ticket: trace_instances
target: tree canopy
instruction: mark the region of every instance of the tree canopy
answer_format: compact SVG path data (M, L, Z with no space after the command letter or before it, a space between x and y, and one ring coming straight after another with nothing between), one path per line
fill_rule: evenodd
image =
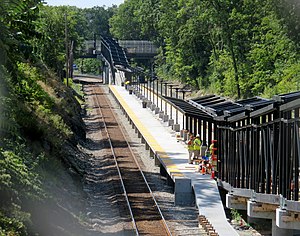
M235 98L255 96L260 95L268 97L276 93L290 92L298 89L297 77L299 76L299 15L300 7L298 1L276 0L259 1L255 0L234 1L230 0L188 0L184 1L168 0L149 0L145 1L133 0L126 0L119 8L117 12L110 20L112 35L121 39L143 39L152 40L157 43L161 50L157 60L159 61L157 71L160 77L179 80L184 83L189 83L206 92L221 94Z

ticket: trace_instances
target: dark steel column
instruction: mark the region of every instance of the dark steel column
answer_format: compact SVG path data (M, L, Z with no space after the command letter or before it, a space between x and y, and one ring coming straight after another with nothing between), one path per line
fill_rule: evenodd
M174 85L172 84L168 85L170 86L170 96L172 99L172 89ZM170 119L172 119L172 112L173 108L172 110L173 107L170 103Z
M200 135L200 139L202 139L203 135L202 137L202 120L200 119L198 119L198 134Z
M197 123L198 119L195 117L194 116L193 123L194 121L193 127L193 131L194 135L197 135Z
M177 125L178 123L178 109L176 109L176 120L175 121ZM176 94L175 95L177 100L178 98L178 92L179 88L175 88L176 90Z
M157 103L156 104L158 108L159 105L159 100L158 102L159 98L159 82L157 77L156 82L156 89Z
M212 136L212 122L210 121L208 121L208 141L207 145L210 145L211 144Z
M207 131L207 121L203 120L203 145L207 145L207 137L206 139Z

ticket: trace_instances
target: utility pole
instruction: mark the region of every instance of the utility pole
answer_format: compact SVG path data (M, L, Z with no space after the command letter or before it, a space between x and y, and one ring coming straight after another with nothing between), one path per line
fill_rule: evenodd
M69 80L68 82L69 72L69 51L68 36L67 18L67 13L65 13L65 42L66 58L66 78L67 86L69 86Z
M74 41L72 40L71 42L69 54L69 77L67 78L71 78L72 81L73 78L73 64L74 58L73 51L74 45Z

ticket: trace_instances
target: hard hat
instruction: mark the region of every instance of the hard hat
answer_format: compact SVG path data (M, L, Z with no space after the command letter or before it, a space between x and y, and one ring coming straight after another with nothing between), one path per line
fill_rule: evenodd
M196 138L199 137L200 139L200 135L198 134L197 133Z

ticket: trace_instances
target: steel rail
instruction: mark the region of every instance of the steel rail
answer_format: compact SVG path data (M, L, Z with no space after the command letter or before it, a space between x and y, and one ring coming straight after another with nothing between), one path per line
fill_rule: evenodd
M134 218L132 210L130 204L127 194L126 190L122 177L117 161L117 160L113 146L111 140L106 123L100 106L98 98L97 97L93 99L96 103L99 109L98 109L103 120L104 128L105 129L108 140L112 154L113 155L116 166L121 183L124 195L125 195L126 200L127 204L131 217L131 218L136 235L139 235L138 229ZM96 94L95 89L93 86L93 90L94 94Z
M124 129L118 122L116 122L118 127L122 134L124 138L124 140L131 155L142 177L144 182L146 185L150 195L156 207L162 222L162 224L168 236L172 236L171 232L168 226L160 208L151 189L145 176L139 164L127 139L125 134ZM101 115L103 118L105 130L107 134L108 139L114 158L118 172L121 182L124 193L130 213L134 227L136 234L136 235L140 235L138 229L135 219L128 196L125 185L123 181L121 172L118 163L116 155L114 150L114 146L108 131L108 129L102 112L98 97L97 97L93 99L95 99ZM116 116L111 106L107 100L107 98L104 98L109 109L114 119L117 121L117 117ZM95 90L96 85L93 89L94 92L96 95Z
M117 123L125 139L125 141L136 164L146 184L150 194L152 198L155 203L155 205L157 208L161 217L165 228L169 236L172 236L171 232L168 226L160 208L150 187L146 178L138 162L128 141L126 138L125 132L124 131L124 127ZM117 120L116 116L111 107L112 106L109 106L115 119Z

